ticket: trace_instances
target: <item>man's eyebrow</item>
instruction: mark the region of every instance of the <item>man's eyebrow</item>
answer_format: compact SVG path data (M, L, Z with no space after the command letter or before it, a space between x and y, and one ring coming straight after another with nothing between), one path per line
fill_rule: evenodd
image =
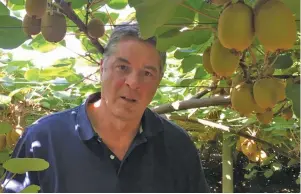
M116 61L119 61L129 64L131 63L126 59L121 57L117 57Z

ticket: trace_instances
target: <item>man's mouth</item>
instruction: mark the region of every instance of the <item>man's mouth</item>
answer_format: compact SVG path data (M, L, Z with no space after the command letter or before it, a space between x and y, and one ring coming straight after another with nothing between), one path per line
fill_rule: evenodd
M128 102L129 102L133 103L137 101L136 99L128 98L124 96L121 96L122 99Z

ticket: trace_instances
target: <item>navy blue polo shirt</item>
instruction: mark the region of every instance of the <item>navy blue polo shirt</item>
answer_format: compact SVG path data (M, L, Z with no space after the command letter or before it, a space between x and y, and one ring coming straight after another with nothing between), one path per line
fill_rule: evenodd
M40 192L46 192L50 193L57 192L97 192L184 192L209 192L197 150L185 130L171 122L161 117L147 108L144 113L141 122L141 130L138 130L137 134L123 160L121 161L114 155L96 134L91 125L86 112L87 103L92 103L100 98L100 93L95 93L87 98L84 103L74 108L43 117L27 128L17 144L12 157L31 157L42 158L49 162L50 166L47 170L36 172L28 172L25 174L18 175L5 187L4 192L18 192L28 185L33 184L39 185L41 188ZM8 173L6 179L10 178L12 174Z

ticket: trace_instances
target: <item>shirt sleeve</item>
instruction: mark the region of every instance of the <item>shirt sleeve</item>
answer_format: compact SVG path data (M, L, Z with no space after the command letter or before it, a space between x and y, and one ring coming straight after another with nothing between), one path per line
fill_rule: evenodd
M3 191L1 192L6 193L16 193L21 191L28 186L32 184L38 185L39 186L38 180L36 172L27 172L23 174L16 174L14 177L14 173L8 172L10 171L4 171L5 175L4 178L1 183L2 185ZM16 145L12 153L11 158L32 158L33 155L31 151L30 147L27 142L28 142L28 136L27 131L24 131L23 135L21 136Z

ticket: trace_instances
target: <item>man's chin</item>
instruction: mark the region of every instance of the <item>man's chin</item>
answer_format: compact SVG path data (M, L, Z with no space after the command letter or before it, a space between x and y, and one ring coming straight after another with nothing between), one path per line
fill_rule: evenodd
M121 120L131 120L137 118L139 118L143 113L140 114L141 111L140 111L133 109L118 108L117 110L113 111L114 116L120 119Z

